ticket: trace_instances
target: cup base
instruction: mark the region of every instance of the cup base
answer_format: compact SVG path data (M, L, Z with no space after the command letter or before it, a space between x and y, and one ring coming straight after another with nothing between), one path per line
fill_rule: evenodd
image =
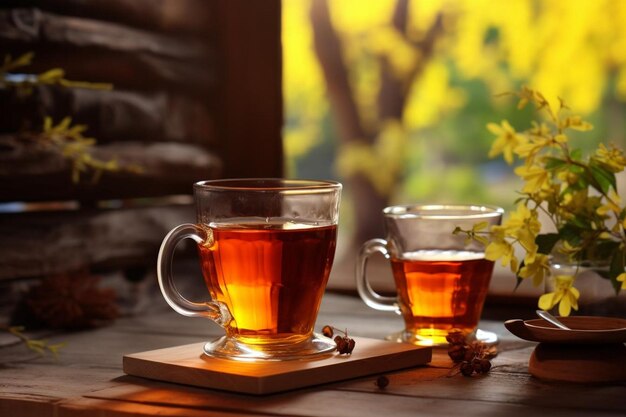
M296 343L280 343L268 345L252 345L243 343L235 339L224 336L214 341L206 343L203 348L204 353L209 356L224 359L242 361L277 361L294 360L315 359L317 356L329 353L336 349L336 345L333 340L314 332L311 337L302 342Z
M385 340L401 343L408 343L421 346L439 346L443 347L448 346L448 342L445 339L445 335L419 335L406 330L402 330L391 334L385 337ZM489 346L495 346L499 342L497 334L492 332L478 329L467 337L469 341L479 341L484 343Z

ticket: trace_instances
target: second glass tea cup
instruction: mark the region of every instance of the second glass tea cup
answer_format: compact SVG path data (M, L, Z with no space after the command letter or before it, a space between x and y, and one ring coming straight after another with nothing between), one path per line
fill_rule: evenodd
M472 205L398 205L385 208L383 214L387 239L371 239L363 244L357 259L356 282L359 294L365 303L373 309L402 313L406 329L389 337L394 340L422 345L443 345L450 330L457 329L472 337L481 338L494 343L497 339L494 333L478 331L477 327L489 286L494 263L485 259L484 246L462 234L453 234L456 227L469 231L476 223L485 222L490 226L500 224L503 212L499 207ZM385 297L375 292L367 279L366 270L368 258L375 253L382 253L390 262L397 291L397 297Z

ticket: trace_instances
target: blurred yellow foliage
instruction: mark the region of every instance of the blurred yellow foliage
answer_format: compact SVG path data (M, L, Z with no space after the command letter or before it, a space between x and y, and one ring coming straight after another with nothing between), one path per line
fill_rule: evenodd
M284 57L283 66L283 90L287 107L297 109L297 112L291 112L287 114L284 136L284 145L286 155L291 158L299 157L306 154L309 150L319 143L321 121L328 109L327 99L325 95L324 82L319 64L312 49L312 31L308 19L308 7L309 1L297 1L289 0L284 2L282 10L283 16L283 35L282 40Z
M378 193L382 195L387 195L394 185L396 179L403 169L406 156L406 141L407 137L402 126L398 122L388 121L384 125L374 144L370 146L360 142L351 142L345 145L338 158L337 164L340 175L346 177L360 174L369 179Z
M599 108L607 94L626 102L626 1L604 0L507 0L444 0L410 1L408 27L404 36L391 27L391 21L396 1L382 0L367 3L357 0L328 1L334 27L342 41L342 51L362 122L370 131L377 132L385 121L377 117L377 96L380 83L380 57L387 57L395 76L403 80L418 61L424 59L416 46L439 15L443 17L443 29L436 44L434 53L426 58L423 70L409 87L402 120L403 130L410 135L441 122L452 112L460 111L471 99L459 84L459 80L481 80L492 95L516 89L521 83L543 92L548 100L556 102L556 97L565 97L574 112L585 115ZM288 158L299 158L319 144L321 139L320 127L329 110L325 95L324 79L314 52L309 11L312 0L283 0L284 89L287 119L285 134L285 149ZM351 144L342 150L352 155L339 158L345 173L347 160L364 161L379 152L377 142L367 150L355 150ZM354 157L358 153L371 156Z

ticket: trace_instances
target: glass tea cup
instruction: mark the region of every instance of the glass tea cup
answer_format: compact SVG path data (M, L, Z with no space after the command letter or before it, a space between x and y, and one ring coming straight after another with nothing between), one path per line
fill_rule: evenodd
M226 335L206 344L203 351L208 355L222 358L246 360L282 360L303 358L335 350L335 342L313 332L322 297L328 280L335 252L341 184L329 181L272 179L233 179L205 181L194 184L194 196L197 214L197 223L177 226L164 239L158 257L158 279L164 298L175 311L185 316L209 318L224 328ZM201 303L186 300L175 287L171 271L174 248L184 238L192 238L197 244L202 272L211 300Z
M466 205L400 205L384 208L383 213L387 239L371 239L363 244L357 259L356 282L359 295L368 306L377 310L392 311L402 314L406 328L399 333L391 335L388 339L422 345L446 345L445 337L451 329L457 329L472 337L494 344L498 340L495 334L477 329L492 274L494 262L485 259L484 246L462 234L453 234L456 226L469 231L476 223L485 222L489 225L500 225L503 209L497 207ZM375 253L381 253L390 261L397 291L397 297L383 297L373 290L366 276L367 259Z

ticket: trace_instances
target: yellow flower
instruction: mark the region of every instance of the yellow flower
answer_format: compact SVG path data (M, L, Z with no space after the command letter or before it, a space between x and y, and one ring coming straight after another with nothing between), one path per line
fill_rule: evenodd
M481 243L486 246L489 244L489 239L485 236L480 235L481 231L486 229L489 227L489 223L485 221L486 222L480 222L473 225L471 232L468 236L468 240L466 242L467 245L472 239L477 241Z
M558 184L552 183L547 187L545 187L539 190L537 193L533 194L533 200L538 204L546 201L550 204L554 204L555 202L561 194L562 186ZM562 197L567 199L567 193Z
M570 128L574 130L583 131L587 131L592 129L593 127L591 124L585 121L579 116L575 115L576 116L571 116L567 117L559 122L559 127L563 129L566 128Z
M489 123L487 126L488 130L498 136L493 143L488 155L491 158L501 154L509 165L513 163L513 152L515 148L527 141L525 137L517 133L511 125L505 120L499 125L494 123Z
M580 295L579 291L574 287L573 288L574 277L570 275L559 275L555 277L555 288L554 292L547 293L541 296L538 303L539 308L546 310L552 309L555 305L559 304L559 314L562 316L569 316L571 309L578 310L578 299Z
M491 231L491 241L485 249L485 258L492 261L501 260L501 265L505 266L509 265L512 272L517 272L520 263L514 254L514 248L505 238L505 230L503 226L492 226Z
M532 163L537 154L539 154L542 150L550 145L550 140L544 137L535 136L529 141L524 141L514 148L514 152L520 158L526 160L526 166Z
M596 213L602 216L606 215L610 212L615 213L618 217L621 212L621 199L615 190L611 188L608 193L608 197L605 204L600 206L596 209Z
M531 121L531 129L529 129L529 133L534 136L545 137L549 137L551 133L551 131L547 124L543 123L538 123L535 121Z
M533 277L533 284L535 287L540 285L543 281L546 274L549 270L549 256L542 254L536 254L533 260L530 262L526 260L524 265L519 272L518 276L522 278L526 278Z
M618 275L616 279L617 281L622 283L620 289L622 290L626 290L626 273L620 273L622 274Z
M541 224L538 219L536 211L532 211L524 204L520 203L517 207L516 211L512 212L508 220L502 225L507 235L515 237L527 252L527 258L528 262L534 262L534 255L538 249L535 240L537 235L541 229Z
M522 192L530 194L534 194L538 192L542 189L550 187L550 177L548 172L543 167L536 165L524 165L518 167L514 170L517 175L524 179L525 183Z
M600 143L598 148L595 154L595 159L601 162L607 166L612 172L616 173L622 171L626 166L626 158L623 153L621 149L616 148L612 143L608 149L604 144Z
M563 144L568 142L568 139L566 135L562 134L558 134L554 136L554 142L559 144Z

